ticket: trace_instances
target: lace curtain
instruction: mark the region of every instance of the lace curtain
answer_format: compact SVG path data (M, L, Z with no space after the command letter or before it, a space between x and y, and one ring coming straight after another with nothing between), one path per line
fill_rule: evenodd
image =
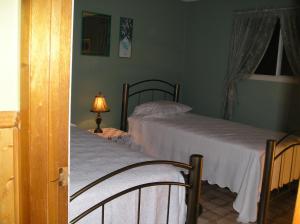
M229 57L229 62L225 86L224 115L224 119L231 119L232 117L234 107L236 103L237 95L237 85L239 81L249 78L255 71L265 53L271 39L278 18L280 18L283 40L288 59L295 74L300 74L300 44L299 37L300 39L299 30L295 27L299 27L299 17L296 12L296 10L261 10L263 11L244 13L239 13L235 14L232 34L231 49Z
M299 9L296 9L292 10L284 10L278 11L278 14L280 18L281 28L283 43L287 56L290 65L293 71L296 75L300 76L300 11Z

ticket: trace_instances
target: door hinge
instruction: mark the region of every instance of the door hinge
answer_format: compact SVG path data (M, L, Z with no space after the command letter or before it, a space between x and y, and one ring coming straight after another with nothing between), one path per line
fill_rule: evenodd
M67 186L68 184L68 167L60 167L59 170L59 177L58 182L59 186Z

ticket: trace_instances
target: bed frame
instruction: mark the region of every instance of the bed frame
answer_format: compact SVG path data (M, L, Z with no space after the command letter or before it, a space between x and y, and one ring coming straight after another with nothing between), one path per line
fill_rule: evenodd
M300 146L300 142L295 142L287 146L277 155L275 157L276 147L282 146L281 144L295 134L300 133L300 131L292 131L278 141L274 140L267 140L266 143L265 168L264 169L262 186L260 199L258 213L257 224L267 224L268 211L271 193L271 179L272 181L273 168L275 161L281 159L282 164L282 156L292 149L294 157L294 151L296 150L296 146ZM128 106L129 98L132 96L143 93L143 92L152 91L152 92L157 91L165 93L172 97L173 101L178 102L179 96L180 84L172 84L168 82L162 80L154 79L150 79L137 82L133 84L124 83L123 85L122 104L121 121L120 130L127 131ZM141 87L138 91L134 90L141 84L149 83L150 82L158 82L166 84L165 86L169 88L171 87L171 91L166 90L163 88L149 88L141 89ZM293 165L291 163L291 168ZM291 160L294 161L294 159Z
M81 189L75 193L70 197L70 203L74 200L80 195L87 191L93 187L110 178L116 175L124 172L131 169L144 166L153 165L171 165L188 171L189 178L187 183L165 181L159 182L152 182L139 185L132 187L115 194L91 207L79 215L69 222L70 224L74 224L95 210L101 207L102 214L101 223L104 224L105 205L114 199L133 191L138 191L139 198L138 199L138 211L137 224L141 223L140 222L140 218L141 192L143 188L155 186L159 186L163 185L168 186L168 197L167 218L166 223L169 224L169 217L170 197L171 187L174 186L185 187L187 190L187 213L186 224L196 224L199 210L199 206L198 202L200 197L201 182L202 166L202 155L192 155L190 158L190 163L188 164L172 161L164 160L160 160L148 161L137 163L121 168L106 175L94 181Z
M133 96L138 95L139 96L138 100L138 104L140 104L140 97L142 93L147 92L151 92L152 94L152 101L154 98L154 92L160 92L164 94L165 99L167 95L171 96L173 101L178 102L179 100L180 85L178 84L172 84L169 82L163 80L155 79L148 79L131 84L125 83L123 85L122 97L122 101L121 120L120 129L124 131L127 131L128 106L129 98ZM142 88L144 84L149 84L147 83L155 84L153 83L158 83L162 84L165 88L147 88L147 87L140 90L138 87L142 86Z
M291 137L300 132L299 130L295 130L290 132L283 137L279 141L273 140L267 140L266 144L265 165L264 169L262 187L261 192L261 196L259 206L257 222L259 224L266 224L268 217L268 210L270 201L271 193L271 188L273 172L274 163L280 159L280 167L281 167L283 155L292 149L292 161L291 168L293 167L294 158L295 150L299 149L300 143L299 141L295 141L284 148L281 152L276 155L276 148L280 147L282 143L289 139ZM290 176L289 180L291 183L292 168L290 170Z

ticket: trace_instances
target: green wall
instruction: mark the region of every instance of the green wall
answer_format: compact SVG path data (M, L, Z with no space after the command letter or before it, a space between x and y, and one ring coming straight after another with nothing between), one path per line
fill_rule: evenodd
M183 69L183 57L184 47L183 43L184 35L184 28L183 3L179 1L169 0L154 0L150 1L146 0L128 0L124 1L110 0L75 0L74 9L73 55L72 72L71 120L73 122L84 128L95 127L95 121L94 120L96 115L89 112L93 98L99 90L103 92L111 109L109 113L103 114L102 127L119 127L121 104L122 83L127 82L133 82L149 78L159 78L171 81L177 81ZM90 11L100 13L107 14L112 16L110 57L92 56L80 55L81 37L81 14L82 10ZM132 58L119 58L118 54L119 46L119 21L121 17L129 17L134 19L132 52Z
M186 8L187 15L186 24L187 29L186 40L184 71L183 75L180 80L183 86L183 102L190 105L194 108L194 112L215 117L222 117L222 110L224 90L224 81L227 69L230 41L234 10L240 10L262 8L275 8L295 5L297 3L289 0L254 0L240 1L236 0L222 1L212 0L210 1L200 1ZM295 127L300 127L300 102L299 86L292 84L287 84L263 81L245 80L238 85L238 104L235 108L233 120L259 127L277 130L284 130Z

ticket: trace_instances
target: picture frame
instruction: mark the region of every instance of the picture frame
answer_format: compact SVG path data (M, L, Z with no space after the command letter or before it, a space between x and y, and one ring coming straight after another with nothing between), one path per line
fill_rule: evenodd
M110 56L110 46L111 24L111 16L109 15L86 11L82 11L82 27L81 50L81 54L85 55L106 56Z
M130 58L131 56L132 50L132 46L133 28L133 19L131 18L124 17L120 17L120 24L119 43L119 57L124 58Z

